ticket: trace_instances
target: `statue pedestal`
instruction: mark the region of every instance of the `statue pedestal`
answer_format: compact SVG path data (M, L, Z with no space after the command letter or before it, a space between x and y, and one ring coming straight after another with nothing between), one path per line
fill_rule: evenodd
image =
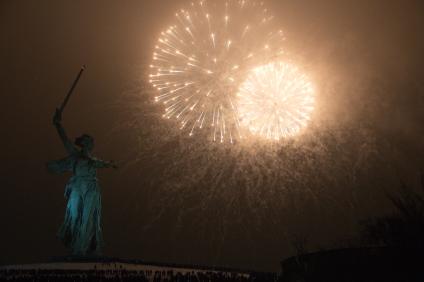
M274 281L275 274L271 273L261 273L225 268L219 268L183 265L150 263L134 260L126 260L103 257L69 257L52 258L52 262L36 264L31 264L0 266L0 280L21 281L147 281L236 281ZM259 275L263 278L270 278L270 280L266 279L258 279Z

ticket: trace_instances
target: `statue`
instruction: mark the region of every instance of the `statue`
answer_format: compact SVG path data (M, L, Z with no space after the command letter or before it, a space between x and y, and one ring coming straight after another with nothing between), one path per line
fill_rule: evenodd
M48 169L53 172L57 173L72 172L72 176L68 182L65 189L65 198L67 202L65 217L64 221L58 232L58 236L65 245L72 250L72 254L77 256L94 255L100 255L103 242L101 224L101 193L96 174L97 168L107 168L111 167L116 168L116 165L112 162L103 161L95 158L91 155L94 145L94 139L90 136L85 134L75 139L75 145L69 140L61 123L61 112L57 110L53 119L54 124L63 143L68 154L67 158L57 161L52 161L48 163Z
M63 159L55 161L51 161L47 164L49 171L56 173L72 172L72 176L66 185L65 192L65 198L67 201L66 211L64 221L59 230L57 235L61 240L65 246L71 249L73 255L80 256L95 255L93 256L101 255L101 250L103 243L101 223L101 193L96 174L97 168L117 168L113 162L103 161L95 158L91 155L94 145L94 141L91 136L84 134L75 139L74 143L69 140L61 123L64 105L59 109L57 109L53 119L53 123L57 130L67 152L68 156ZM65 106L71 92L70 92L64 102Z

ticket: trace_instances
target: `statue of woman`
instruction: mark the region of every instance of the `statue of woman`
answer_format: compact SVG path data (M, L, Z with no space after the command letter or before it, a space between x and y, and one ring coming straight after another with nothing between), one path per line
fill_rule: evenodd
M92 137L85 134L75 139L74 144L69 140L61 123L61 111L57 109L53 119L53 122L68 154L66 158L56 161L52 161L48 163L48 169L53 172L57 173L72 172L72 176L67 183L65 190L65 198L67 202L65 217L64 221L57 234L66 247L71 249L73 255L81 256L92 255L100 255L103 243L101 221L101 196L100 189L96 175L97 168L116 168L115 163L100 160L95 158L91 155L94 145L94 141Z

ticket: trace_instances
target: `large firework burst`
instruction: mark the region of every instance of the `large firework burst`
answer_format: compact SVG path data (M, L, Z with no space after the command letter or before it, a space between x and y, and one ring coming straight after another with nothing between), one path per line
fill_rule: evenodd
M179 120L181 129L185 129L190 135L194 134L196 129L204 128L209 129L213 140L222 142L226 140L233 142L234 138L242 135L239 129L239 116L234 102L238 88L245 79L249 71L253 68L268 62L283 54L283 31L273 29L273 18L261 2L243 0L221 1L206 1L200 0L185 10L180 10L176 15L175 23L162 32L156 46L151 67L150 82L158 91L155 101L165 104L165 112L163 116L168 119L173 118Z
M296 135L303 128L307 125L314 107L314 101L313 88L307 77L299 72L297 67L287 63L278 62L280 63L270 63L266 65L255 68L249 74L246 80L241 86L239 90L237 102L240 119L241 124L248 128L252 134L275 140Z

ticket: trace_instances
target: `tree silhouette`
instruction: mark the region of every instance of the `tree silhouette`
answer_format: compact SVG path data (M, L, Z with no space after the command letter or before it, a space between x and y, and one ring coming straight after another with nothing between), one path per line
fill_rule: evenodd
M424 248L424 174L422 174L420 192L413 191L413 189L402 183L398 194L387 194L388 197L394 206L396 210L393 214L368 220L362 223L361 236L365 244L412 248Z

